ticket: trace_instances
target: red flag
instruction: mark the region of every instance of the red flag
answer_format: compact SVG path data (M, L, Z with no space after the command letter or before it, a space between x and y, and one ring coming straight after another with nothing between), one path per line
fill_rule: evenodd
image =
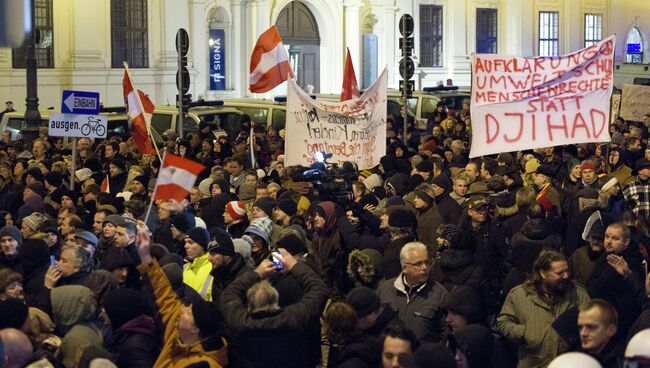
M123 79L123 94L127 101L127 117L131 122L134 141L139 152L143 154L154 154L156 153L149 135L149 130L152 115L155 107L146 94L140 91L136 95L128 69L125 64L125 71Z
M256 93L263 93L268 91L285 81L290 77L293 78L293 74L288 61L288 56L282 43L280 35L276 27L272 27L259 36L251 57L250 68L250 91Z
M206 167L194 161L171 154L165 154L156 182L155 195L153 200L168 199L173 199L179 202L189 194L195 183L197 177Z
M101 184L101 191L104 192L110 193L109 177L110 176L106 175Z
M340 97L340 101L344 101L349 100L353 98L359 98L360 94L352 61L350 53L349 48L347 48L347 53L345 65L344 70L344 75L341 95Z

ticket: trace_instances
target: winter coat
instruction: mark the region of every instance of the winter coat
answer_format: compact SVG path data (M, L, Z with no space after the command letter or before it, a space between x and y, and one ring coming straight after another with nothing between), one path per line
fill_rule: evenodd
M113 360L119 368L137 368L152 367L160 351L160 345L157 337L154 320L150 317L145 315L141 315L124 324L118 329L114 331L112 343L109 350L113 353Z
M455 347L465 354L467 358L469 367L473 367L492 368L492 358L495 342L494 336L489 328L479 324L469 324L452 333L450 339Z
M304 338L305 327L320 316L328 296L328 290L321 278L307 265L303 263L298 263L289 271L297 277L305 291L304 297L297 303L273 312L249 313L246 303L246 292L254 284L260 281L259 275L255 272L248 272L230 284L224 291L221 304L224 317L232 338L232 347L233 367L303 367L307 358L307 351L305 347L308 343Z
M384 308L380 315L376 319L372 326L363 331L366 334L379 338L382 333L390 326L394 326L399 324L403 324L403 321L399 317L398 313L388 304L383 305Z
M650 328L650 298L646 298L642 308L642 312L635 321L630 328L626 339L626 343L637 333L645 329Z
M127 180L128 173L127 172L123 172L121 173L120 173L115 176L109 176L108 180L110 193L114 195L116 195L124 190L125 185Z
M379 341L376 337L368 335L363 335L343 346L331 346L329 352L327 366L332 367L352 366L358 368L373 368L381 366L381 354L382 350Z
M645 275L642 265L642 257L637 246L631 245L618 255L623 257L632 272L628 277L624 277L617 272L607 261L607 254L603 253L598 260L594 268L594 270L587 284L587 289L591 298L598 298L606 300L615 307L617 311L626 311L620 314L618 328L622 331L626 331L632 324L641 312L641 308L642 302L645 298L645 292L644 287Z
M550 326L556 318L570 308L578 306L589 300L589 296L584 289L578 286L572 285L552 307L539 296L536 290L525 284L516 287L510 291L496 321L496 330L512 343L519 346L517 368L536 367L545 367L554 358L558 355L560 342L558 334Z
M178 253L179 249L177 248L175 240L172 235L171 230L172 221L170 218L163 220L158 228L155 232L153 237L156 243L163 244L168 249L170 253Z
M437 205L440 213L443 219L443 223L448 224L452 223L455 224L457 223L462 213L462 207L455 200L451 198L447 192L445 193L435 199ZM437 227L434 229L437 230Z
M232 223L226 226L226 231L230 234L233 239L238 239L245 235L245 231L249 224L248 220L245 218L241 221L236 223Z
M398 312L400 318L405 324L409 328L413 331L418 339L422 341L431 341L435 342L440 341L442 333L443 321L444 316L441 306L449 295L443 286L431 278L417 289L413 291L411 296L407 292L402 273L395 278L384 281L379 287L378 292L381 303L389 304L392 308Z
M574 252L568 260L569 268L572 279L573 280L585 288L593 272L597 262L602 253L602 252L597 253L592 250L590 246L583 246L574 251Z
M447 291L452 291L455 287L462 286L467 286L479 289L481 284L482 276L482 270L474 261L472 253L468 250L454 249L446 249L441 252L440 259L436 262L431 271L433 278L444 286Z
M148 276L155 295L156 301L165 329L163 347L154 365L156 367L185 368L192 364L200 364L204 367L217 368L225 367L228 363L226 341L222 338L215 336L197 342L190 346L181 346L178 328L176 324L184 307L174 292L169 281L155 259L148 264L140 264L138 269L142 275Z
M23 288L26 295L37 295L44 286L44 278L50 265L50 253L47 245L43 240L37 239L29 239L22 244L18 250L18 256L21 262L21 267L23 275Z
M438 207L434 203L425 209L420 209L417 215L417 237L418 241L424 243L431 250L435 250L437 247L436 238L437 240L437 230L440 225L444 223L444 220Z
M356 286L366 286L376 290L379 285L380 281L383 280L383 257L381 253L374 249L364 249L360 250L356 249L351 251L348 262L347 271L348 276L353 280Z
M201 218L205 221L207 229L210 230L216 227L224 228L224 220L223 216L226 204L231 200L231 195L228 193L221 193L211 197L202 199L199 203L201 210Z
M82 354L86 348L91 347L101 348L103 340L99 329L91 322L95 318L96 304L91 291L87 287L76 285L55 287L51 292L52 316L57 328L63 337L59 351L62 357L63 364L67 367L78 367Z
M206 253L201 256L194 259L190 262L186 261L183 268L183 282L191 287L199 293L204 300L208 301L212 301L212 293L213 277L211 276L212 264L208 259L208 253Z
M221 296L226 287L233 281L245 273L250 270L242 255L236 253L229 263L219 268L214 268L209 272L212 277L211 300L218 305L220 305Z

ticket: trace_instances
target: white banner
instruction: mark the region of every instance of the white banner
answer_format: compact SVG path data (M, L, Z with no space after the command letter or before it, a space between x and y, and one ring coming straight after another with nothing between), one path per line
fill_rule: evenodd
M285 147L285 161L287 166L296 165L311 166L316 160L314 155L318 152L332 153L332 158L328 162L341 164L345 161L355 162L361 170L378 164L381 157L385 155L386 147L387 83L387 73L385 68L377 81L358 98L342 102L334 102L322 100L314 100L296 84L295 80L289 79L288 84Z
M615 37L611 36L599 43L565 56L528 58L491 54L472 55L472 98L471 105L472 137L470 157L544 147L589 142L608 142L610 138L608 126L610 110L610 100L613 84L613 58L615 46Z
M650 86L625 84L622 90L622 94L620 110L620 115L624 120L639 121L643 121L644 115L650 113Z

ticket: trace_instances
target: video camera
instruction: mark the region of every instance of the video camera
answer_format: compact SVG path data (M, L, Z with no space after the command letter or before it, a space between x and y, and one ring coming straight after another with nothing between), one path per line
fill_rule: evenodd
M352 183L356 178L357 174L353 163L346 161L341 168L335 163L328 163L327 159L332 157L332 153L318 152L315 155L316 161L309 169L304 171L301 176L304 181L308 181L312 183L314 187L316 195L323 201L332 201L340 204L346 209L353 198Z

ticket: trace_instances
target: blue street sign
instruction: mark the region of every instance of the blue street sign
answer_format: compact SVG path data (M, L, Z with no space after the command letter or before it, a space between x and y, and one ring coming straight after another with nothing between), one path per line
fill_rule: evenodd
M209 72L210 80L210 90L226 90L225 71L225 31L222 29L209 29L209 51L210 57L209 62L210 68Z
M100 94L97 92L90 92L78 91L64 90L62 97L62 106L61 111L65 114L77 114L98 115L100 108Z

